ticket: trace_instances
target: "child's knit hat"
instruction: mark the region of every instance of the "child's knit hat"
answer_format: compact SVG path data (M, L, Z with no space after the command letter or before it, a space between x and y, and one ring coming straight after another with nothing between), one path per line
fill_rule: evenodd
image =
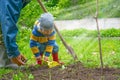
M47 13L43 13L45 14L42 14L39 20L40 24L40 29L49 30L53 29L54 27L54 19L52 15L53 14Z

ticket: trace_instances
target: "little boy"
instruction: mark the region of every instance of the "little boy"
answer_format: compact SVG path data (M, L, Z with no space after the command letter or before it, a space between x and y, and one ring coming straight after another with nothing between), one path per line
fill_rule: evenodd
M37 64L41 64L40 65L42 64L42 60L43 54L45 55L44 60L44 61L48 61L50 59L48 58L52 52L53 61L55 61L61 64L63 64L63 63L59 61L58 56L58 50L59 48L56 42L56 37L55 33L56 35L54 28L54 19L52 15L53 14L47 13L45 13L41 15L40 19L36 21L31 35L30 40L30 47L32 51L36 58Z

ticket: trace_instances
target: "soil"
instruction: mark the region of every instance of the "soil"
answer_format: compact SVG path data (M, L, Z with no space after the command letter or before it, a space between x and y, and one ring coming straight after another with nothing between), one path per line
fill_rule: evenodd
M24 70L23 71L23 72L27 72L27 71L29 68L30 73L32 73L33 77L34 75L35 80L120 80L120 69L106 68L103 69L103 74L101 74L101 69L98 68L94 69L82 67L84 66L79 62L77 62L68 66L64 67L64 69L60 66L52 68L48 68L47 66L43 66L35 67L32 66L28 68ZM10 73L3 76L8 77L9 77L10 80ZM1 80L6 80L8 79L4 79L4 78Z
M107 68L103 69L103 76L101 73L101 69L91 69L83 67L83 65L79 62L76 63L68 66L64 69L61 69L61 67L57 67L49 69L45 68L47 69L42 69L38 68L34 69L36 68L31 68L31 71L34 76L35 76L35 80L116 80L120 79L120 69L111 69Z

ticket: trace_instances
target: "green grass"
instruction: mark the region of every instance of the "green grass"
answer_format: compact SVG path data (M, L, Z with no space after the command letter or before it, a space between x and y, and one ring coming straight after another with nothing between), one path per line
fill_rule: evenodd
M34 76L31 74L29 70L21 71L20 69L16 70L8 69L0 69L0 80L24 80L22 79L27 80L34 80ZM9 78L8 76L9 74Z
M98 68L102 65L100 65L99 48L97 35L97 31L86 30L84 29L81 29L77 30L73 30L61 31L61 35L62 34L64 38L67 43L68 44L73 48L78 57L79 61L81 61L85 67L92 68ZM101 30L102 33L104 33L104 35L102 35L101 42L102 50L102 54L104 66L105 67L120 68L120 53L120 35L118 33L120 30L120 29L109 29L107 30ZM35 60L34 56L31 51L29 45L29 39L31 31L31 29L23 28L25 29L19 29L22 30L18 33L17 42L19 46L21 53L23 53L28 60L26 67L27 65L27 67L32 64L35 64ZM57 42L59 46L59 57L61 61L62 61L67 65L74 63L74 61L72 57L68 52L67 50L62 43L60 39L57 34ZM34 78L32 74L30 72L29 74L29 69L28 72L25 73L24 73L25 75L19 71L16 71L18 74L11 76L15 79L13 80L21 80L21 78L25 78L24 77L29 79L29 78L33 79ZM0 69L0 77L1 79L2 75L9 73L15 70L4 69ZM112 37L110 36L109 35L112 35ZM109 34L108 33L109 31ZM51 57L50 58L51 60Z
M69 44L74 50L78 56L79 59L85 66L93 68L98 67L100 67L99 52L99 48L97 35L97 31L95 30L78 29L76 30L65 30L61 31L61 33L63 36L67 44ZM105 64L103 65L106 66L111 67L115 67L119 68L120 66L119 62L115 62L120 60L119 59L119 58L116 60L111 60L114 58L118 57L120 50L120 29L108 29L106 30L101 30L101 42L102 48L103 60ZM21 31L18 35L18 42L19 48L21 52L22 53L23 53L28 60L28 64L33 64L35 63L35 59L34 56L31 51L29 45L29 40L30 35L27 35L31 33L31 29L27 29L27 28L25 29L21 29ZM59 56L61 60L65 62L66 65L70 64L74 62L73 59L70 54L69 54L67 50L62 43L60 39L57 34L57 42L59 46ZM51 60L51 57L50 58Z
M98 67L100 67L99 52L99 48L97 35L97 31L95 30L78 29L76 30L65 30L61 31L61 33L63 36L67 44L68 44L73 48L77 55L79 59L84 65L85 66L93 68ZM120 29L108 29L106 30L101 30L101 37L103 60L105 64L103 65L106 66L111 67L115 67L119 68L120 66L119 62L115 62L119 60L119 58L116 60L111 60L113 59L117 57L118 57L120 50L120 45L117 44L120 44ZM23 53L28 60L28 64L33 64L35 63L35 59L34 56L31 51L29 45L29 35L27 34L30 34L31 30L26 28L27 29L22 29L18 36L19 41L18 42L19 48L21 52L22 53ZM71 56L68 52L67 50L62 43L60 39L57 34L57 42L59 46L60 50L59 51L59 55L60 59L66 63L66 65L70 64L74 62L72 57ZM20 38L21 37L23 38ZM50 58L51 60L51 57Z
M1 70L0 68L0 77L1 79L2 75L4 75L12 71L13 70L7 69L2 68Z
M99 51L98 40L97 38L85 37L81 37L77 38L79 37L74 38L70 37L71 38L65 38L65 39L67 42L68 43L72 46L77 55L79 59L84 65L84 66L92 68L100 67ZM120 38L103 38L101 39L102 45L101 43L102 47L102 51L104 66L119 68L120 65L118 64L120 59L119 58L118 56L120 56L120 45L117 44L120 44ZM64 61L66 60L69 61L70 64L72 59L71 56L69 54L68 55L65 49L61 43L58 44L60 44L60 48L63 50L60 50L61 59ZM62 56L63 54L64 56L64 57Z

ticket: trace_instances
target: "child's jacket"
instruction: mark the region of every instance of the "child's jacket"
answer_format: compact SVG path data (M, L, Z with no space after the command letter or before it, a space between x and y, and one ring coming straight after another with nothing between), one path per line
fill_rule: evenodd
M31 35L30 38L30 46L32 51L36 57L39 56L40 50L39 52L38 44L40 43L41 44L45 44L46 42L45 56L49 56L49 55L53 50L54 44L55 46L56 40L55 42L56 38L55 32L53 29L53 31L50 35L46 36L43 34L42 33L38 27L37 24L35 24Z

